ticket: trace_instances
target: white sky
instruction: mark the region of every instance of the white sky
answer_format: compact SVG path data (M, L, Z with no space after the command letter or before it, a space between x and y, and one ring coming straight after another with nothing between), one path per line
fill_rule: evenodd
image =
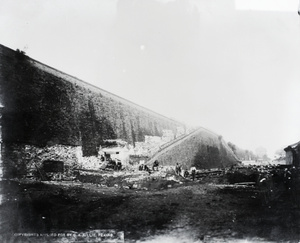
M300 18L297 13L299 0L119 0L0 0L0 43L10 48L23 50L31 57L44 63L162 114L193 125L203 126L222 135L226 141L230 141L243 148L253 150L260 146L265 147L271 155L275 150L300 140Z

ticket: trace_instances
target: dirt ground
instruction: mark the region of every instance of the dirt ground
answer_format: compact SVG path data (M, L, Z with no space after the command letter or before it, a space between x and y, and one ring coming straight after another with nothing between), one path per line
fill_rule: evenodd
M294 202L293 195L288 191L284 191L274 200L266 202L262 199L262 195L254 186L230 185L221 177L204 178L196 181L151 177L145 175L143 181L136 186L133 182L130 186L121 183L120 177L106 177L108 184L82 182L78 181L62 182L43 182L24 180L1 180L1 200L0 211L1 217L0 242L88 242L88 240L79 238L52 236L51 233L79 232L95 232L99 229L113 229L124 233L125 242L300 242L300 209ZM94 239L90 238L90 242L105 242Z

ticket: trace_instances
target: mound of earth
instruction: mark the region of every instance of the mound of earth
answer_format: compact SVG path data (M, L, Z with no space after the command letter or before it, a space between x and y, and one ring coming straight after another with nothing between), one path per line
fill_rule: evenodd
M166 165L175 166L177 162L182 165L184 169L188 169L194 165L199 169L222 168L240 163L230 148L220 135L218 135L208 130L203 128L199 128L194 132L180 140L179 140L167 147L157 153L149 162L150 165L155 159L159 161L161 165Z

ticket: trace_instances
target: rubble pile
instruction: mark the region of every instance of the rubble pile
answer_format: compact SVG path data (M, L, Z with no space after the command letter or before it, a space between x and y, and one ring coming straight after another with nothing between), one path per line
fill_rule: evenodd
M228 182L232 185L241 186L239 185L250 186L254 186L258 196L261 200L264 205L267 205L274 201L284 194L290 195L293 199L295 204L300 208L300 169L289 165L274 165L262 166L253 165L246 167L234 167L227 171L226 175Z
M82 156L80 165L82 169L92 170L99 169L100 167L100 163L99 163L100 161L98 157L94 156L91 156L87 157L83 157Z
M77 167L78 162L82 156L81 146L76 146L56 145L41 147L31 145L21 144L23 145L11 144L9 150L12 151L9 155L9 162L6 167L11 168L11 172L13 177L25 176L28 178L41 178L41 170L43 166L43 162L49 160L58 161L62 161L64 164L64 176L68 177L73 175L73 168Z
M146 171L138 171L140 170L132 171L99 171L79 170L76 179L81 182L86 183L90 183L98 185L100 187L113 187L127 189L140 189L144 190L153 189L164 189L168 188L181 184L188 179L181 177L183 176L176 175L173 169L169 167L160 167L160 170L150 173Z

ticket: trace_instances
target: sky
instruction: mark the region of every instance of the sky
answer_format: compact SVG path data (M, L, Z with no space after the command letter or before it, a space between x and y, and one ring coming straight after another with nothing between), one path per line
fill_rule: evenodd
M225 141L234 143L239 147L254 151L261 146L267 149L269 157L277 150L300 140L300 17L297 13L299 6L299 0L63 0L0 0L0 43L10 48L23 50L32 58L166 116L193 126L202 126L222 135Z

